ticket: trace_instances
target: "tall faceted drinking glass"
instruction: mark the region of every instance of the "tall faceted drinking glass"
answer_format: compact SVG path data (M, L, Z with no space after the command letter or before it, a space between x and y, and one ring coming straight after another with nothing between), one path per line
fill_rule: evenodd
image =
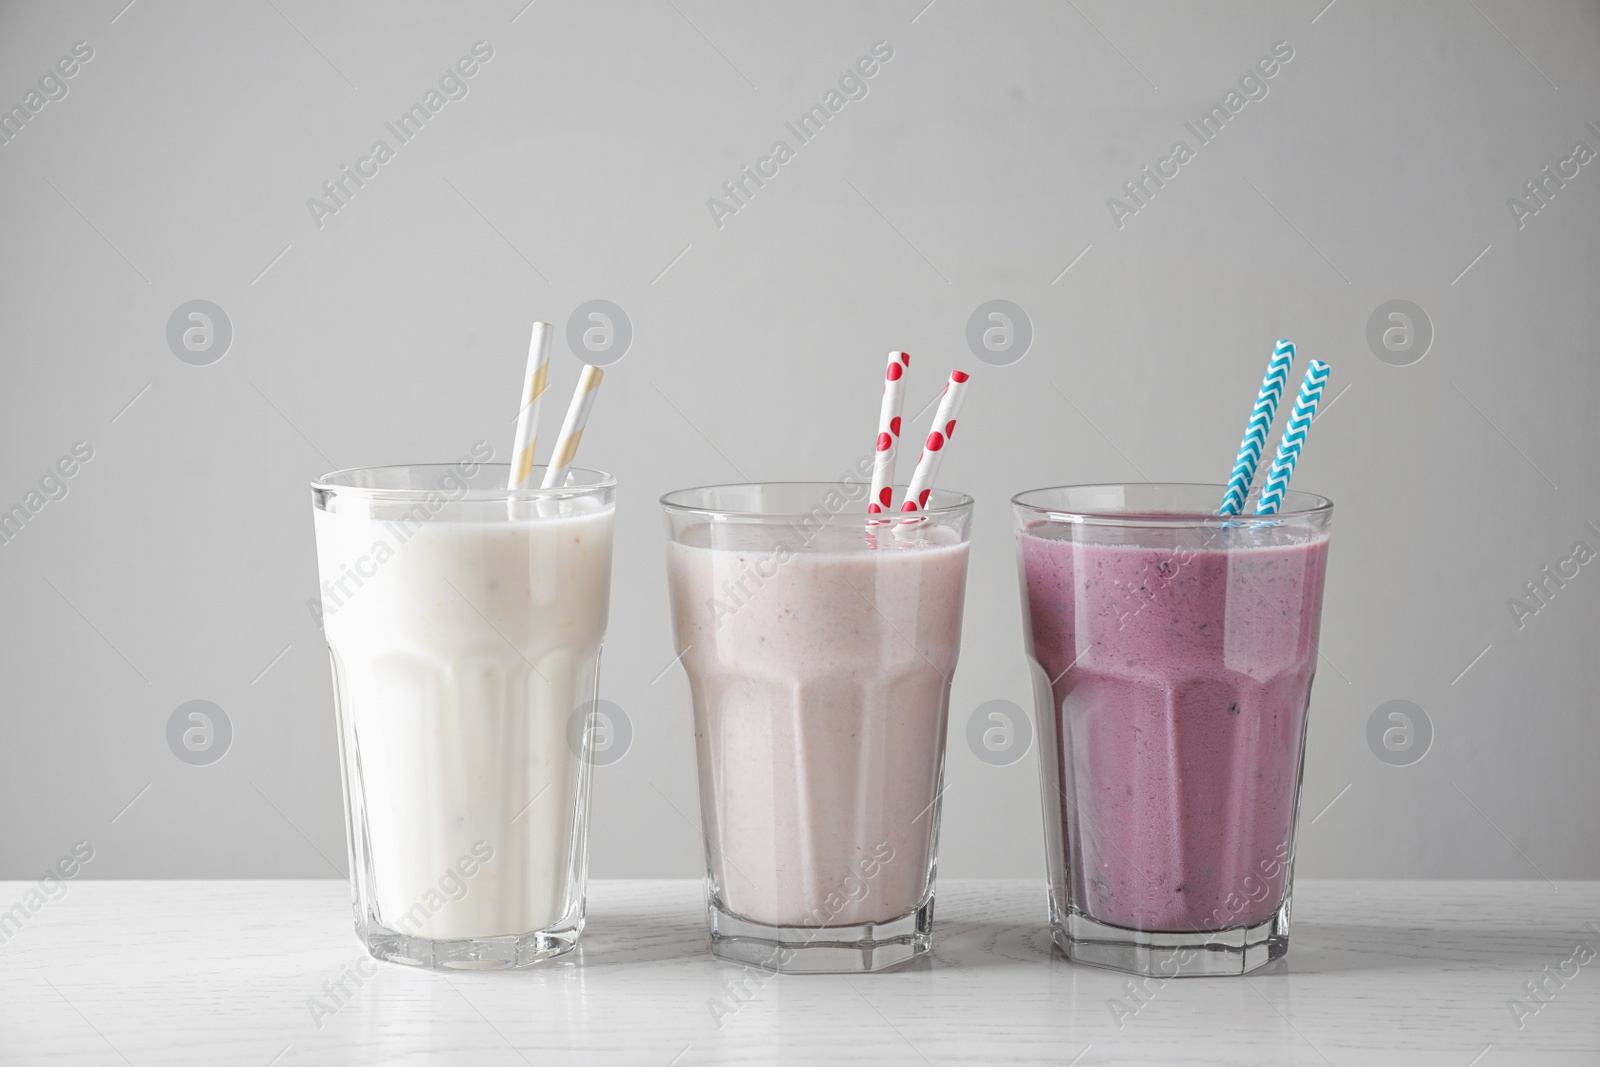
M1214 514L1224 486L1133 484L1061 487L1025 492L1014 498L1027 649L1036 694L1052 932L1056 942L1072 960L1160 976L1245 973L1283 955L1288 947L1292 869L1309 700L1315 668L1333 504L1322 497L1290 491L1278 515L1223 518Z
M948 703L960 640L972 499L937 489L914 519L867 519L864 483L767 483L689 489L662 497L669 529L668 568L676 642L691 687L707 862L708 912L713 954L773 972L863 972L893 966L929 949Z
M332 660L356 932L374 957L437 968L521 967L572 951L583 926L591 733L586 723L596 696L601 645L608 618L615 480L602 472L573 469L565 488L506 490L507 466L469 461L456 464L379 467L331 473L313 484L315 532L322 585L322 621Z

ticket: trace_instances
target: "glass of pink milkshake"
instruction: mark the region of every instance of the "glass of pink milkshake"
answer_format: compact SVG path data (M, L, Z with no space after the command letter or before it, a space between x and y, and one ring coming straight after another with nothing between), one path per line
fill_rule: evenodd
M1245 974L1287 952L1294 845L1309 698L1314 672L1333 504L1320 496L1288 491L1277 515L1220 517L1214 513L1222 485L1133 484L1042 488L1013 497L1024 604L1026 643L1036 694L1053 939L1073 961L1159 976Z
M682 490L661 498L669 526L668 567L676 642L692 693L708 883L708 912L713 954L781 972L866 972L901 963L929 949L948 702L961 631L972 498L936 489L915 516L870 519L863 513L869 486L849 479L841 482L745 484Z

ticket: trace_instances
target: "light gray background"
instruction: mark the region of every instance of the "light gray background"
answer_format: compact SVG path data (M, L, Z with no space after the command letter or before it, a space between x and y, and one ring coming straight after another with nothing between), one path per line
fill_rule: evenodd
M1600 521L1594 458L1600 162L1588 165L1519 231L1505 202L1580 139L1600 150L1600 10L1579 2L1004 4L953 0L756 6L687 0L589 6L560 0L428 5L108 1L0 7L0 102L10 107L78 39L96 55L0 155L1 508L11 506L79 439L96 455L0 554L7 623L0 654L0 877L32 877L81 838L96 847L87 876L331 876L346 866L328 665L309 611L316 572L307 481L328 467L457 458L482 436L507 453L529 324L603 297L627 309L637 337L602 389L581 458L621 477L615 587L602 693L632 717L633 749L596 773L592 872L602 876L693 876L701 871L687 687L672 657L656 496L673 487L737 480L835 477L871 444L884 352L912 351L914 406L956 365L976 373L943 482L980 498L961 665L955 679L941 871L954 876L1042 873L1036 752L1007 767L980 763L964 742L967 715L988 700L1029 701L1006 499L1031 486L1116 479L1223 480L1274 338L1334 364L1329 400L1294 483L1339 503L1305 784L1300 873L1317 876L1600 877L1600 808L1595 801L1600 566L1587 567L1518 631L1506 602ZM719 230L705 204L881 39L895 57L795 160ZM305 204L481 38L495 58L321 230ZM1114 226L1106 202L1281 40L1295 57L1138 215ZM1026 358L1007 368L980 366L964 346L968 314L992 297L1023 306L1037 335ZM1420 304L1437 334L1426 359L1405 368L1379 362L1364 338L1372 310L1396 297ZM235 732L227 757L205 768L179 762L164 739L172 709L199 697L225 708ZM180 363L164 340L169 314L197 297L225 308L235 331L230 352L210 367ZM1425 760L1394 768L1368 749L1367 718L1392 698L1420 704L1436 730ZM553 393L564 403L579 364L558 340Z

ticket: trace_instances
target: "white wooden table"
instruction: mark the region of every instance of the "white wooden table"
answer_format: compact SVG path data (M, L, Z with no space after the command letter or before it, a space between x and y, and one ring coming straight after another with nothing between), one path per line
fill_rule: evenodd
M522 972L440 974L366 960L351 931L347 887L334 881L213 882L74 882L0 947L0 1063L181 1065L434 1064L512 1065L871 1064L1436 1064L1442 1067L1600 1064L1600 955L1557 986L1579 941L1600 953L1600 883L1300 882L1289 958L1248 978L1183 979L1132 997L1128 976L1069 964L1051 949L1040 882L947 882L940 886L933 954L900 972L865 976L778 976L757 982L706 954L699 882L598 881L591 884L589 923L578 962ZM1542 977L1553 994L1518 1022L1507 1002L1531 1003L1524 984ZM28 884L0 882L0 910L22 899Z

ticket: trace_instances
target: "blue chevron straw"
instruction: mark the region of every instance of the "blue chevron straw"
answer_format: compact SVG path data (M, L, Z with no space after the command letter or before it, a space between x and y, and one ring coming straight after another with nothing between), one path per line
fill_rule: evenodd
M1309 364L1276 455L1257 503L1256 515L1275 515L1281 506L1291 477L1330 374L1329 364L1312 359Z
M1219 513L1224 516L1239 514L1242 510L1267 440L1295 353L1295 345L1281 338L1276 345L1243 438Z

